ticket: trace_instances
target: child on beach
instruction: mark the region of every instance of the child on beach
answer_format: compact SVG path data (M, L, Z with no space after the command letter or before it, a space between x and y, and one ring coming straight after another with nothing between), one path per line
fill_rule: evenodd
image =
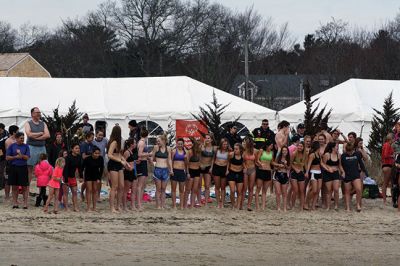
M46 204L44 208L44 212L48 212L48 207L53 198L54 198L54 213L57 214L58 212L59 199L58 198L59 193L63 175L63 169L65 165L65 160L62 156L56 160L55 164L55 168L53 173L52 178L48 183L49 191L49 196L47 200Z
M36 199L36 203L35 206L38 207L40 206L42 201L43 201L43 206L44 206L47 200L46 189L48 183L52 175L53 169L49 162L47 160L47 155L42 153L39 157L39 162L35 167L34 171L37 178L37 186L39 189L39 194Z

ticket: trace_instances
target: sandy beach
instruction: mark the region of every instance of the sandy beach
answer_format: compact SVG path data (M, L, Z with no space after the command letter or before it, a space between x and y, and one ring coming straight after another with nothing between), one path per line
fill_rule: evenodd
M268 211L262 212L234 211L228 208L222 210L205 207L181 211L177 210L155 210L153 202L146 204L144 212L132 212L115 215L109 212L106 199L100 204L98 213L74 212L62 212L56 215L43 213L42 208L33 207L34 198L30 197L31 204L28 210L12 210L9 204L5 203L3 194L0 198L0 265L156 265L274 265L398 265L399 253L398 249L400 220L397 211L390 206L382 208L382 200L364 200L364 209L361 213L351 212L318 210L314 212L299 212L294 210L284 213L275 212L275 200L269 195L268 200Z

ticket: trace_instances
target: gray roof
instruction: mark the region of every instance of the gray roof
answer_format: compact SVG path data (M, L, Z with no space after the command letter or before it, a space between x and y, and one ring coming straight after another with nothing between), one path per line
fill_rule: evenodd
M29 56L29 53L3 53L1 54L0 55L0 71L8 70L10 69Z
M311 85L312 96L337 84L324 75L250 75L248 79L258 87L258 91L257 95L259 96L263 95L275 98L278 97L299 97L301 85L304 81L308 80ZM245 77L242 75L238 75L235 79L231 88L231 93L235 95L239 94L238 86L244 82L245 82Z

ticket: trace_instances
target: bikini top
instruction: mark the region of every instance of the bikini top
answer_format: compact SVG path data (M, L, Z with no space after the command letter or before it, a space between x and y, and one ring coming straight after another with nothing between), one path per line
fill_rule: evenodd
M155 157L158 158L163 159L167 159L168 157L168 151L166 147L164 152L160 151L162 150L160 149L155 153Z
M266 151L263 151L262 155L260 157L260 161L272 161L273 159L273 153L271 150L268 154Z
M315 154L314 152L314 158L311 163L311 165L320 165L321 160L318 154L318 157L316 152Z
M230 160L230 163L233 165L235 165L239 166L243 164L243 158L241 155L240 159L236 159L236 158L235 154Z
M329 160L327 160L326 164L329 166L339 166L339 158L335 161L332 160L331 153L330 156Z
M293 161L293 164L300 165L300 166L304 166L304 156L303 158L299 158L296 154L296 156Z
M181 155L177 149L175 152L175 154L173 158L174 161L184 161L185 157L185 153L186 154L184 150L183 149L183 153Z
M244 160L251 160L249 161L254 160L255 160L255 155L254 154L250 155L246 154L244 157Z
M217 149L216 158L216 159L223 160L227 160L228 158L228 152L222 153L218 150Z
M202 156L205 157L211 158L214 157L214 150L212 149L211 151L207 151L207 149L203 149L201 153Z

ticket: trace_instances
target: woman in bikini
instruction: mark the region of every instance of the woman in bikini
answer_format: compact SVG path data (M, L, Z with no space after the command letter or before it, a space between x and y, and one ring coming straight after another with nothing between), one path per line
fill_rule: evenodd
M109 200L111 213L115 213L119 212L120 205L122 204L122 199L124 192L124 175L123 168L129 166L125 159L122 155L122 148L121 144L122 140L121 133L121 127L117 125L113 127L107 149L107 154L109 159L108 163L107 168L110 173L111 185L111 190ZM117 199L115 203L115 198Z
M267 140L262 147L258 151L257 158L256 162L257 162L256 176L257 180L256 179L257 185L255 199L255 206L256 210L259 210L259 194L261 190L262 196L261 210L265 210L266 206L266 196L267 190L270 186L272 181L272 171L274 155L273 150L273 143L269 140Z
M244 142L244 149L243 156L245 168L244 174L243 193L239 207L241 210L243 205L246 194L246 191L248 191L247 210L252 212L251 206L253 198L255 181L256 177L256 152L254 148L254 142L252 138L246 138Z
M230 189L230 197L232 209L237 209L242 201L241 199L243 194L242 193L243 186L244 170L244 160L242 155L243 153L243 146L239 143L235 143L233 151L229 155L229 159L227 175L227 179ZM237 195L237 200L235 200L235 191Z
M200 178L198 194L198 198L201 199L201 195L202 180L204 180L205 192L205 204L203 205L207 206L209 202L210 195L211 177L211 168L215 152L215 150L212 144L212 137L210 134L206 134L208 135L205 135L204 142L201 148L200 165Z
M339 199L340 177L339 169L340 167L340 155L338 152L338 142L331 142L327 144L327 146L321 164L325 170L323 177L323 180L327 191L326 196L326 202L327 204L326 209L329 210L331 205L332 191L334 195L334 210L338 210Z
M274 177L274 185L276 196L277 211L281 211L281 196L283 203L283 211L286 212L287 210L287 192L289 181L288 172L290 169L290 158L289 151L287 146L282 146L281 150L277 156L273 165L276 170Z
M310 179L310 184L309 189L307 195L306 207L307 211L311 206L311 210L315 210L317 202L322 185L321 159L320 152L319 154L320 148L320 143L317 141L313 141L312 145L308 159L305 176Z
M172 208L176 210L176 189L179 184L179 199L180 201L179 203L181 211L184 207L184 197L185 183L188 177L190 178L188 171L187 173L188 165L188 159L187 154L184 147L184 138L178 138L176 142L176 148L172 152L172 157L173 173L171 176L171 186Z
M304 143L300 142L297 146L297 149L293 153L291 157L291 179L290 183L292 188L292 192L291 201L291 205L294 209L296 200L298 197L300 202L299 209L301 211L303 211L305 198L304 194L305 188L304 190L305 182L305 168L307 161L307 155L305 151Z
M222 138L219 146L216 152L211 171L214 178L215 186L215 190L218 208L223 208L225 200L226 192L226 184L227 186L226 176L228 161L229 149L229 145L227 139Z
M190 208L195 207L195 198L198 194L198 191L200 179L200 158L201 150L199 142L195 139L191 139L192 144L192 148L187 152L189 160L188 167L188 171L190 178L187 180L185 189L184 206L185 208L189 207L187 205L190 193ZM201 205L197 205L198 207Z
M166 209L166 188L170 177L173 173L171 158L171 149L167 145L167 138L165 135L157 136L157 144L158 145L154 146L152 161L155 162L155 166L154 170L153 177L156 187L156 209Z

